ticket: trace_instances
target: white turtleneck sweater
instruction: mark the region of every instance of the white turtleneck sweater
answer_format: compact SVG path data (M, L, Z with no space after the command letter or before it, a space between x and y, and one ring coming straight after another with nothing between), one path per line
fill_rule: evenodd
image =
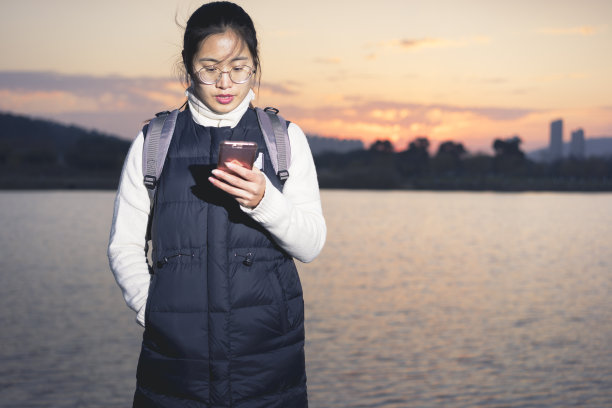
M291 123L288 128L291 149L290 176L286 181L282 192L276 189L267 178L264 196L258 206L252 209L240 208L269 231L275 242L292 256L303 262L311 262L320 252L326 239L326 227L322 212L315 166L305 135L297 125ZM144 314L150 280L150 275L144 249L146 231L150 208L148 192L143 183L142 158L144 136L141 131L132 144L125 161L114 205L114 214L111 228L108 252L110 267L129 307L137 312L137 322L144 326ZM232 112L224 114L214 113L203 104L188 90L188 101L193 120L199 125L211 127L235 127L255 97L252 90Z

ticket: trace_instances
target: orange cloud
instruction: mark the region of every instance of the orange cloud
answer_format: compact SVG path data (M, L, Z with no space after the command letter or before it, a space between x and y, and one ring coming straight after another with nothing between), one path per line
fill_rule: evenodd
M591 36L601 32L605 30L605 26L603 27L597 27L585 25L586 26L582 26L567 28L543 28L538 30L538 32L549 35L574 35Z
M333 136L345 139L357 138L369 144L379 139L386 139L395 142L399 141L402 137L402 126L399 124L381 124L373 122L338 119L323 119L315 117L303 117L299 119L299 126L306 130L309 134L316 134L328 136Z
M179 107L186 100L185 91L185 87L179 81L169 80L160 84L162 85L158 87L140 86L130 86L128 89L131 94L135 95L139 95L143 97L147 100L162 106L166 106L168 110L174 107Z
M280 84L276 83L262 82L258 90L258 96L270 96L277 95L290 96L294 96L299 93L297 89L300 86L296 84Z
M391 43L391 45L398 46L405 49L420 48L433 47L437 47L444 46L444 44L448 44L448 42L444 40L440 39L430 38L425 38L423 39L405 39L397 40Z
M374 118L381 119L385 121L395 121L406 118L410 115L410 111L407 109L373 109L369 115Z
M8 111L14 111L28 113L44 112L54 114L72 111L82 111L91 112L99 109L101 101L94 100L90 98L79 96L69 92L61 91L43 91L17 92L9 90L0 90L0 109Z
M549 82L564 81L572 79L583 79L588 78L588 75L584 73L569 73L567 74L553 74L542 76L537 77L536 80L540 82Z
M315 63L326 64L338 64L342 62L343 61L339 58L330 57L326 58L325 58L319 57L321 58L315 58L314 61Z
M491 42L491 38L484 36L474 36L476 37L464 38L455 40L439 38L404 39L394 40L384 43L383 45L395 48L398 48L406 50L413 50L427 48L452 48L469 46L475 44L486 44Z

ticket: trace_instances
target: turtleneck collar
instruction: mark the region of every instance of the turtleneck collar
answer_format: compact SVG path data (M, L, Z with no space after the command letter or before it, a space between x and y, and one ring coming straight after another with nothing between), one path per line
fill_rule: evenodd
M193 120L200 125L212 127L224 127L228 126L234 128L238 123L248 108L251 102L255 97L253 90L249 90L249 92L240 104L233 110L227 113L220 114L214 112L198 99L193 91L192 86L185 91L188 101L189 107Z

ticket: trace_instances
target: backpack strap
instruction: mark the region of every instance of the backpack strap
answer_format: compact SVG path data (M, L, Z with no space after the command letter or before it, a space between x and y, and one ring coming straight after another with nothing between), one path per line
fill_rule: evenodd
M284 183L289 176L288 167L289 167L291 154L288 132L285 120L278 114L279 111L274 108L268 107L263 110L259 108L256 108L257 117L268 149L273 167L280 180Z
M153 206L155 194L159 177L162 171L169 145L173 135L179 110L178 109L171 112L168 111L157 113L155 118L150 121L145 136L143 150L143 165L144 183L147 188L149 194L151 209Z

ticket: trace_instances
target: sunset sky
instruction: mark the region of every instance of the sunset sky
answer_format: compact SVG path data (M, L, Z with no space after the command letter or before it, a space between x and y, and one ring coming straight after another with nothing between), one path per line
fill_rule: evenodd
M390 139L400 151L416 136L428 136L435 150L439 142L447 140L462 141L470 151L489 151L494 138L520 135L525 151L548 144L549 122L563 117L566 142L572 129L583 127L586 137L612 136L612 0L554 1L441 0L427 1L289 1L253 0L237 2L253 17L260 38L263 75L257 105L278 107L286 118L299 124L307 133L345 138L360 138L367 144L377 139ZM133 139L143 120L162 110L179 106L185 97L176 73L183 32L174 19L181 25L202 2L157 0L87 2L72 0L40 1L26 0L1 2L0 10L0 110L72 123Z

